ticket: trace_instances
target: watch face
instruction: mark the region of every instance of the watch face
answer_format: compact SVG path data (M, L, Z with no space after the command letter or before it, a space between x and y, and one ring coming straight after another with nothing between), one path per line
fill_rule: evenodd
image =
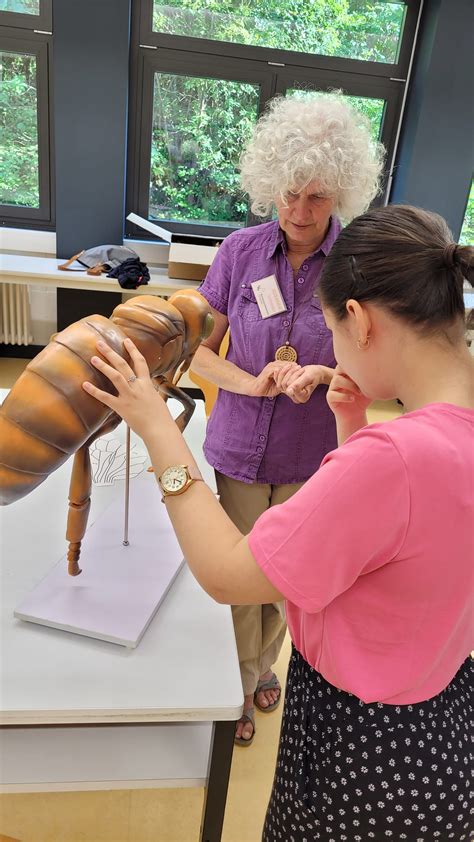
M183 488L188 479L186 469L180 466L174 466L166 469L161 476L161 484L164 490L171 492L176 492Z

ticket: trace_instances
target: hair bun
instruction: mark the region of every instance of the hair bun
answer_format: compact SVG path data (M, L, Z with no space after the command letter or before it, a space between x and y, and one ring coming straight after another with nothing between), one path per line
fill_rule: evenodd
M456 251L458 247L458 244L453 242L446 246L443 252L442 259L444 264L446 268L451 269L455 268L457 264L456 257Z

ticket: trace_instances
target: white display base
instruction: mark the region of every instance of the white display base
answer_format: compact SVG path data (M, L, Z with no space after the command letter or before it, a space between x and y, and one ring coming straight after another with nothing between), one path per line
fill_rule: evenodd
M165 506L161 504L161 495L153 474L145 473L130 482L130 509L129 546L123 546L124 498L115 501L89 528L84 538L80 560L82 572L78 577L68 576L66 555L14 611L15 618L111 642L131 648L136 647L183 564L183 556L169 520Z

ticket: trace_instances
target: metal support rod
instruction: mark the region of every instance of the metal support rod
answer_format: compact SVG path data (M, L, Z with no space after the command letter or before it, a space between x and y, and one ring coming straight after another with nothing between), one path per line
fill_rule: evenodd
M126 441L126 463L125 486L125 496L124 519L124 531L123 546L129 546L128 534L129 520L129 496L130 474L130 441L131 433L130 428L127 424Z

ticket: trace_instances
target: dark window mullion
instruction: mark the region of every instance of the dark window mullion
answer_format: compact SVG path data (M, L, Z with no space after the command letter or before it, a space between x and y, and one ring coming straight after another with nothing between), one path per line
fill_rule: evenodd
M212 55L200 56L190 55L187 51L162 49L155 51L142 50L141 54L148 63L157 71L175 73L179 75L215 78L236 81L261 83L268 75L279 69L256 62L250 63L237 60L233 57L224 58Z
M141 44L168 50L178 50L189 53L229 57L263 63L273 62L325 70L337 70L349 73L356 72L362 72L385 78L397 77L401 74L406 73L407 69L404 65L365 61L355 59L285 50L280 49L236 44L232 42L217 41L160 33L152 33L145 40L140 40Z
M328 90L341 87L348 95L374 97L386 97L387 92L403 88L403 84L392 80L385 80L362 73L357 74L334 71L330 73L316 69L312 71L295 66L287 66L277 69L278 79L276 93L284 93L288 88L300 83L306 83L318 90Z
M39 171L38 176L39 182L40 209L43 217L49 217L51 204L50 165L49 157L50 153L50 133L48 99L48 44L41 44L38 53L37 78L37 94L38 112L37 116L38 132L38 157Z
M405 81L408 75L417 27L420 14L420 8L421 4L420 0L416 0L408 3L400 48L397 65L392 69L397 72L391 72L391 77L403 78Z
M139 152L139 143L142 119L143 96L142 98L143 59L145 52L138 47L138 40L140 5L135 3L132 7L132 18L131 22L132 34L138 33L131 39L130 60L129 95L128 128L128 142L126 193L126 206L129 211L138 212L138 194L140 157ZM131 224L126 221L127 233Z
M153 123L154 77L156 67L149 54L145 53L142 62L141 122L139 137L138 195L138 214L148 219L149 209L149 191L151 167L151 158Z

